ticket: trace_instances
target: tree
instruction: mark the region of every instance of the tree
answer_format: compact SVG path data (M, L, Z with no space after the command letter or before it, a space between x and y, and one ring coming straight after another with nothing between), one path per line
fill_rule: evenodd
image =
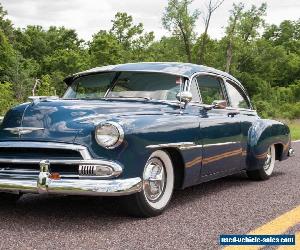
M37 87L37 95L40 96L51 96L56 95L56 91L54 87L53 86L52 87L53 83L52 79L50 75L44 75L40 81Z
M103 30L93 36L93 38L90 44L89 45L89 51L91 59L90 58L92 67L93 66L97 66L115 64L121 63L125 61L125 57L126 53L122 46L114 35Z
M115 20L112 20L113 25L109 32L111 39L114 38L122 48L122 56L123 60L128 62L137 61L143 61L148 57L145 57L147 50L151 45L155 38L153 32L144 32L144 27L142 23L134 24L132 16L125 13L118 12L115 16Z
M183 59L186 55L180 43L180 38L177 36L165 37L165 36L160 39L160 40L153 43L149 49L148 54L148 56L151 58L147 61L156 61L160 62L165 61L170 62L183 61Z
M252 5L251 9L247 11L245 11L242 15L238 29L243 41L248 42L250 38L251 39L254 39L258 34L258 29L264 24L264 20L263 18L266 14L266 10L267 6L265 2L259 7L254 6L256 5Z
M219 0L213 1L215 0L209 0L209 1L206 7L206 14L204 17L204 19L205 29L203 34L202 41L200 48L199 61L200 65L204 63L204 58L206 46L208 38L208 30L213 12L215 12L216 9L219 8L224 1L225 0Z
M16 54L12 46L9 42L3 31L0 28L0 59L1 57L0 64L0 82L9 81L11 78L13 74L14 66L14 62Z
M225 36L220 39L213 39L208 36L208 31L215 9L223 2L219 0L208 0L207 11L204 16L205 24L205 31L197 39L195 31L195 24L199 16L199 11L191 9L192 0L169 0L162 19L164 27L173 33L155 41L153 32L145 32L143 23L135 23L133 17L126 13L116 13L111 30L101 30L95 34L90 42L85 42L79 38L75 30L54 26L46 29L38 25L32 25L22 29L14 29L12 22L6 16L6 11L0 6L0 115L4 113L11 105L25 101L32 91L36 79L40 79L40 83L36 89L36 95L62 95L66 87L62 81L68 75L96 66L141 61L187 61L199 62L200 58L207 65L219 69L229 71L243 83L260 114L264 117L273 117L289 119L300 118L300 19L296 21L286 20L277 25L265 25L264 19L267 5L255 6L246 9L242 3L233 5L226 29Z
M175 36L181 37L180 38L183 43L188 62L192 62L192 56L191 51L193 42L195 38L195 30L194 32L195 25L200 13L197 9L192 12L188 10L193 0L169 0L168 5L165 9L162 20L164 28L171 32Z
M133 41L134 40L143 33L143 25L144 24L140 23L136 25L133 25L133 20L132 16L131 16L126 13L124 13L118 12L115 16L115 20L112 20L113 25L110 31L110 33L114 35L119 43L123 45L125 49L129 49L130 48Z
M278 25L271 25L267 26L267 27L263 34L263 38L264 38L269 41L274 45L276 46L281 45L285 47L285 48L288 52L300 54L300 19L296 21L294 21L286 20L282 22L277 26Z
M15 104L13 88L12 90L12 84L8 82L2 82L4 83L0 83L0 115L4 115L7 110L13 105Z
M14 29L12 23L9 19L6 18L7 14L7 10L6 12L0 2L0 28L7 38L11 43L14 41Z
M48 46L47 42L46 31L40 26L27 26L27 28L22 30L18 29L15 33L16 37L16 41L15 48L21 53L24 58L33 59L39 63L41 63L43 59L44 56L49 54L53 52L51 50Z
M228 26L226 29L227 40L226 57L226 62L225 71L229 73L230 69L233 53L233 46L234 40L236 36L236 31L239 20L240 21L242 14L242 12L244 8L244 4L243 3L235 4L234 2L233 6L233 10L230 11L230 14Z

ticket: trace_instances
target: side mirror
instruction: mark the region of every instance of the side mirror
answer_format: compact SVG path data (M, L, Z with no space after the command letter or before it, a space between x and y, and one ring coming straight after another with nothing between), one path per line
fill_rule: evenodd
M227 103L226 100L215 100L214 102L213 100L212 106L213 104L213 108L218 109L225 109L227 107Z
M179 92L176 96L177 100L185 103L186 104L190 102L191 102L192 98L192 93L187 91L182 91L184 92Z

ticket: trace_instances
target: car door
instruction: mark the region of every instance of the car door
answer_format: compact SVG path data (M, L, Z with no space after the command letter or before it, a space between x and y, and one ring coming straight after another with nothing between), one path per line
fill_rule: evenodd
M201 179L213 179L223 175L225 175L241 168L241 158L242 154L241 137L241 125L239 111L232 109L227 109L229 102L225 89L223 78L212 74L201 74L196 77L201 98L201 103L210 105L215 102L222 103L223 106L218 105L214 108L201 109L200 116L200 131L203 149L202 156L202 160Z
M227 109L235 110L239 110L239 115L241 122L242 142L241 140L242 148L242 152L241 169L244 169L246 166L246 159L248 148L248 136L249 130L253 123L259 119L255 110L253 110L250 100L243 88L241 88L240 84L226 78L225 86L229 101L230 105Z

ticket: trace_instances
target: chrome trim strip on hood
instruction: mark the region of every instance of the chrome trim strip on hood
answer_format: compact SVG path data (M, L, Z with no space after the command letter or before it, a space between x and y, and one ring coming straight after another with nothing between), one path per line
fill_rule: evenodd
M44 130L44 128L30 127L13 127L11 128L4 128L4 130L8 131L13 134L19 135L19 136L23 135L28 134L35 131Z

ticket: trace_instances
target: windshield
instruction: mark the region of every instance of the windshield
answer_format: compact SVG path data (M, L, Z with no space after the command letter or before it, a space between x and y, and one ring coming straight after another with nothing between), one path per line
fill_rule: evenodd
M73 82L66 92L64 96L65 99L88 99L111 98L141 98L165 100L176 100L176 95L180 90L180 84L184 79L181 77L167 74L147 72L110 72L108 73L103 73L79 77Z

